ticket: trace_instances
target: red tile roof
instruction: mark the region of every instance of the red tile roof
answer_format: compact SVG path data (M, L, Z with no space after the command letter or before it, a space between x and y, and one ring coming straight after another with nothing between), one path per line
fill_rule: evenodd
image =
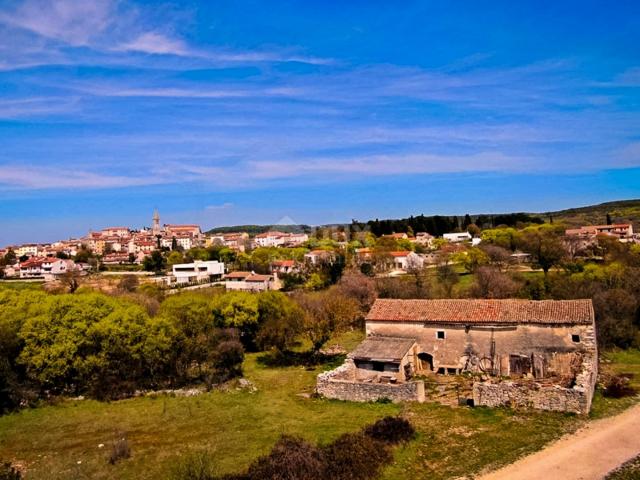
M273 267L291 267L295 266L295 261L293 260L277 260L279 261L274 261L272 264Z
M270 275L253 274L245 279L245 281L250 282L263 282L270 281L274 278Z
M475 324L519 324L523 323L540 324L591 324L594 320L594 312L591 300L564 300L558 301L550 300L536 301L515 299L497 300L471 299L405 300L389 299L377 299L367 316L367 321L392 321Z
M409 251L394 251L390 252L391 256L396 257L404 257L408 256L411 252Z
M225 275L225 278L239 278L243 279L248 277L252 275L252 273L251 272L237 271L236 272L232 272Z

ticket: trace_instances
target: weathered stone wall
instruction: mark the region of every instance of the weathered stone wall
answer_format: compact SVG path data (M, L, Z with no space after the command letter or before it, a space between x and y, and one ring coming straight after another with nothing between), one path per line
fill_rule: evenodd
M589 414L597 377L597 355L589 355L584 358L580 372L576 375L574 387L568 388L557 385L544 385L534 381L519 381L475 382L473 386L473 399L476 406L498 407L503 406L523 408L531 408L543 410L570 412L580 414Z
M434 370L440 367L461 368L464 364L466 355L470 352L480 358L490 358L493 350L500 375L509 375L508 363L509 355L514 354L526 355L539 354L548 359L555 354L589 351L593 349L587 339L593 331L593 325L502 325L472 326L445 324L440 325L421 322L376 321L366 321L366 336L373 335L416 338L420 351L432 354ZM445 339L437 339L437 331L445 331ZM576 343L572 341L572 335L580 335L580 342ZM499 359L506 359L503 366Z
M413 381L399 384L365 383L354 380L354 365L349 359L345 364L332 371L321 373L317 379L316 392L324 397L341 400L365 402L386 399L396 402L411 401L423 402L425 398L424 381Z

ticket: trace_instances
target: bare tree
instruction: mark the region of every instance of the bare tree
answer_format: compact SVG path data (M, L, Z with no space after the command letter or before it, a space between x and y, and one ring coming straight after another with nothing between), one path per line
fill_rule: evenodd
M82 273L78 269L74 268L70 268L60 275L59 279L62 284L67 287L70 293L74 293L78 289L79 285L79 279Z
M479 268L476 274L476 279L471 291L472 296L480 298L507 298L515 296L520 287L519 283L514 280L509 274L501 272L497 267L484 266Z
M344 273L337 285L337 291L349 298L355 299L358 303L362 312L367 312L371 307L377 296L375 281L371 278L357 271L351 270Z
M509 265L511 252L505 248L495 245L487 244L480 247L485 253L489 260L489 264L498 268L501 270L505 270Z

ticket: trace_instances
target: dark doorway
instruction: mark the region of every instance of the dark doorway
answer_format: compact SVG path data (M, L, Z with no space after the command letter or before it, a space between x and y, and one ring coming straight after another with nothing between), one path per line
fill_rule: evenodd
M510 357L510 375L525 375L531 373L531 358L527 356L519 355L515 355L511 354Z
M418 354L418 358L421 360L422 364L422 369L428 369L428 371L433 371L433 357L430 353L422 352Z

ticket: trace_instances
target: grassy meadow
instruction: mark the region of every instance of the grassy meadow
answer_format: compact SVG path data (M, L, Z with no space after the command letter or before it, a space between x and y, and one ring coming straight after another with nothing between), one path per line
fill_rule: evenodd
M0 417L0 459L8 459L26 469L26 479L164 479L181 456L202 451L208 452L215 460L221 473L240 471L259 455L266 453L282 433L299 435L317 443L326 443L343 433L357 430L383 416L402 414L410 419L418 431L418 439L396 450L394 463L385 470L382 479L390 480L409 475L417 479L437 479L458 478L509 463L521 456L539 449L546 443L581 426L587 419L568 414L477 408L452 408L430 403L401 405L380 403L355 403L309 398L314 388L316 374L335 365L325 365L315 368L266 366L258 354L248 354L244 366L245 377L255 385L257 391L235 387L191 397L162 396L137 398L107 403L90 400L69 400ZM626 351L607 354L605 368L624 373L640 372L640 351ZM110 466L108 462L112 442L125 433L132 450L131 458ZM596 417L614 413L630 405L636 399L606 400L598 395L593 409ZM361 333L352 332L337 339L338 343L349 350L361 339Z

